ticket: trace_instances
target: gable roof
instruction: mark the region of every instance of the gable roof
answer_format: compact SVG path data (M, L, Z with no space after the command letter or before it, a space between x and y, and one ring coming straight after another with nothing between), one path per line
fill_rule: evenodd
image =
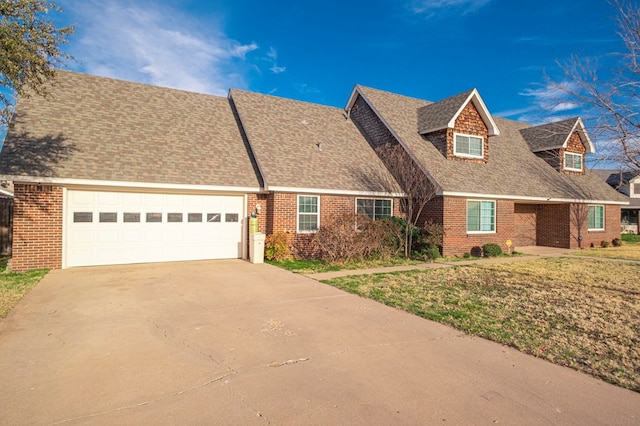
M499 130L476 89L475 89L447 98L438 102L428 104L418 109L418 130L420 134L426 134L431 132L448 128L454 128L455 121L464 108L469 102L473 103L486 125L490 136L499 134Z
M0 156L0 174L13 176L15 181L22 177L38 178L43 181L93 181L137 183L155 185L195 185L210 188L260 190L258 175L240 133L229 103L226 98L140 84L64 71L59 71L51 99L45 100L38 96L20 98Z
M595 149L580 118L576 117L569 119L531 127L521 130L522 135L533 152L537 152L562 148L566 148L569 139L572 134L577 131L587 152L585 153L594 153Z
M378 193L399 192L399 188L386 168L352 121L348 120L342 109L272 96L232 89L229 96L235 108L263 176L265 189L272 190L283 190L302 189L310 192L325 191L336 193Z
M575 200L586 200L619 203L625 203L624 198L595 175L589 172L582 176L559 173L532 152L519 131L531 127L530 125L500 118L494 118L501 130L500 135L490 137L489 161L484 164L469 162L447 160L429 139L429 135L421 135L418 130L418 110L429 103L423 100L365 87L358 86L358 92L351 97L361 96L411 155L426 171L436 186L440 188L439 193L445 195L518 199L524 201L543 201L547 202Z

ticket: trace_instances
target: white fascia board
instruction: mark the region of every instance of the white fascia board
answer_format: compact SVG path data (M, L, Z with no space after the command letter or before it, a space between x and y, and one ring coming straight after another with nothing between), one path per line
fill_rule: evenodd
M245 187L206 185L180 184L117 181L60 178L29 176L20 176L2 175L0 179L8 180L19 183L57 185L69 187L120 188L129 188L143 190L160 190L183 191L210 192L243 193L258 193L263 192L260 187Z
M595 153L596 151L594 146L580 117L579 116L577 120L563 144L562 147L566 149L569 140L574 131L578 131L579 134L583 143L586 142L585 148L587 153Z
M354 87L352 91L345 107L345 111L348 115L349 110L353 107L357 98L358 94L362 95L358 87L358 85L354 85Z
M307 188L295 187L291 187L269 186L269 192L283 192L287 193L310 194L333 195L359 196L376 197L393 197L397 198L407 196L403 193L396 193L372 191L337 190L335 189Z
M500 132L496 124L479 94L479 92L474 88L468 97L457 112L454 115L448 125L449 128L455 128L455 121L459 115L469 102L470 100L474 105L480 114L485 124L488 124L488 136L498 136Z
M603 200L596 200L574 199L565 198L541 197L509 195L486 194L444 191L437 195L447 196L480 199L502 199L518 201L553 203L572 203L595 204L626 205L630 202Z

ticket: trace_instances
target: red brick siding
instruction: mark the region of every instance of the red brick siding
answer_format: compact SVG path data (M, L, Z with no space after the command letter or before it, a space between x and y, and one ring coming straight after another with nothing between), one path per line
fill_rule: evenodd
M447 158L462 161L482 163L486 163L489 159L488 129L473 102L469 102L463 109L455 121L454 129L447 129ZM484 155L483 159L473 159L458 157L454 156L454 132L468 135L479 136L483 138L484 144Z
M443 197L443 210L445 234L443 248L443 256L463 255L464 253L471 252L474 247L480 247L487 243L495 243L501 246L503 250L507 251L506 241L510 239L513 241L515 233L514 228L514 202L510 200L496 200L496 233L468 234L466 228L467 199L455 197Z
M537 242L537 205L533 204L514 204L514 228L515 232L513 240L513 247L531 246L535 246Z
M570 232L570 208L569 204L548 204L546 205L539 205L537 211L537 246L543 246L565 248L569 248L571 239Z
M41 268L57 269L62 267L62 235L63 213L63 188L54 186L16 184L14 188L14 197L15 203L13 225L13 253L11 261L11 269L17 272Z
M589 231L587 222L585 219L584 228L581 233L583 238L582 247L585 248L593 246L600 246L602 241L607 241L610 243L615 238L619 238L621 230L620 223L621 211L621 207L616 205L605 205L605 229L602 231ZM576 226L572 223L571 234L576 237L571 239L571 244L570 248L574 249L578 247L577 235L578 235Z
M311 254L311 242L315 233L297 233L297 201L298 195L313 195L315 194L277 193L271 193L260 196L267 199L261 202L262 206L262 211L259 217L259 223L260 231L269 235L279 231L289 234L291 246L298 255L305 256ZM355 202L356 198L373 198L368 197L340 196L336 195L320 195L320 226L329 222L332 218L342 214L355 213L356 206ZM394 216L402 216L399 199L394 199L392 203ZM249 195L249 210L254 209L256 198Z

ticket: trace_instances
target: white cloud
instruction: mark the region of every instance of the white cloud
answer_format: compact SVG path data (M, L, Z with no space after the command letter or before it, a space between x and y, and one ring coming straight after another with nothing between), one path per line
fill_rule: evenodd
M517 116L516 119L533 124L541 124L574 117L579 114L580 105L568 99L568 96L565 90L572 90L572 84L568 82L563 83L564 89L554 84L549 83L532 88L528 88L519 93L522 96L529 97L531 106L520 111L514 111L510 114L504 116Z
M474 12L488 4L491 0L410 0L408 4L409 9L414 13L424 15L430 17L440 12L451 12L460 13L464 15L470 13Z
M255 42L243 43L229 38L214 28L207 28L195 18L184 15L169 7L155 3L137 2L132 4L123 0L105 1L66 0L62 2L66 11L72 13L78 25L74 37L76 43L70 46L71 52L80 63L79 68L87 73L198 92L220 95L225 95L229 87L246 87L243 76L250 65L246 63L248 54L259 48Z
M270 47L267 53L266 52L267 61L271 62L272 66L271 65L270 69L274 74L278 74L283 72L286 71L286 67L280 66L277 65L277 52L274 47Z

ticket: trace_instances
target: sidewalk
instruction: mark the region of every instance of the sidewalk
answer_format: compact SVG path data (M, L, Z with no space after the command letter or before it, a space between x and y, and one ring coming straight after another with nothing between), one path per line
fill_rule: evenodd
M350 270L344 270L309 274L305 274L305 276L319 281L347 276L360 275L366 275L379 273L398 272L421 269L429 269L476 264L484 264L499 263L534 260L538 258L559 257L572 254L570 249L561 249L549 247L530 246L528 247L519 247L517 251L526 255L519 257L503 257L485 258L473 260L453 261L440 261L410 265Z

